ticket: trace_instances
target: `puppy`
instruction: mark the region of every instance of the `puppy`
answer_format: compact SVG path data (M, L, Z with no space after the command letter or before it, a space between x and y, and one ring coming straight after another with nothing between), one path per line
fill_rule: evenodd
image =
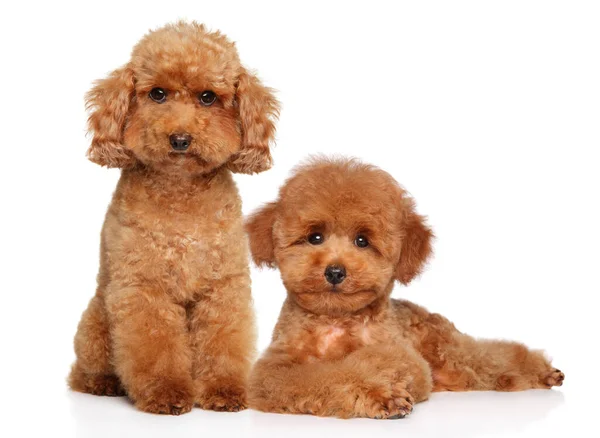
M561 385L565 375L553 367L541 352L528 350L524 345L511 342L477 340L460 332L445 318L407 301L390 299L395 280L406 285L420 273L431 252L432 232L421 215L415 213L415 203L388 173L354 160L318 159L300 167L281 189L278 200L265 206L250 217L246 224L253 259L258 266L279 267L287 295L270 346L253 368L250 379L249 405L257 410L285 413L299 413L339 417L400 418L410 413L414 403L426 400L432 391L498 390L513 391Z
M148 33L133 50L131 61L96 84L86 97L91 113L88 126L94 137L88 153L90 160L103 166L122 168L121 177L107 213L101 237L100 266L97 290L80 322L74 342L76 357L68 382L73 390L101 395L128 394L139 409L155 413L178 414L189 411L195 403L205 409L236 411L246 407L246 384L254 353L255 335L246 241L241 216L241 202L231 172L252 173L271 167L269 145L274 135L278 104L272 93L241 65L234 44L218 32L209 32L200 24L179 22Z

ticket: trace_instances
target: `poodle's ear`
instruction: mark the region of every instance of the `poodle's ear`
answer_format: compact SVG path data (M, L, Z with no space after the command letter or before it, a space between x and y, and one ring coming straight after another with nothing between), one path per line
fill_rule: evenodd
M240 151L234 156L228 166L232 172L251 174L261 172L270 168L272 164L272 159L269 148L275 134L275 121L279 114L279 103L273 95L273 90L262 85L258 78L244 69L238 79L236 94L236 102L238 107L242 138Z
M105 79L97 81L94 86L86 95L86 106L90 113L88 121L88 129L93 135L92 143L87 153L89 160L103 166L124 168L133 165L135 161L134 157L123 145L123 134L125 122L134 93L134 77L133 72L129 67L125 66L114 71Z
M432 231L425 222L425 218L415 213L413 204L411 202L404 220L404 234L399 261L395 273L395 278L403 284L407 285L413 279L420 274L426 262L432 253L432 241L434 236Z
M262 266L275 267L275 261L273 235L273 230L277 208L277 204L274 202L265 205L250 216L245 223L245 229L249 237L250 249L253 261L258 266Z

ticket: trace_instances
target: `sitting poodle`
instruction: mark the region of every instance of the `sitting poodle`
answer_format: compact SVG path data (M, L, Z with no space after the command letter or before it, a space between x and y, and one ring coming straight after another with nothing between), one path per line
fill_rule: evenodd
M281 189L278 200L265 206L250 217L246 225L253 258L256 264L279 268L288 295L274 331L271 345L254 367L250 377L249 406L264 411L286 413L307 413L321 416L387 418L401 418L410 413L414 403L427 399L432 391L498 390L512 391L561 385L565 375L551 366L542 353L513 342L477 340L459 331L445 318L407 301L389 299L395 280L407 285L420 272L431 253L432 234L423 217L416 213L414 202L388 173L357 161L321 159L300 167Z
M235 45L219 32L209 32L201 24L180 22L148 33L133 50L131 61L96 84L86 98L91 112L89 123L93 138L88 154L91 161L104 166L122 168L121 177L107 213L101 237L100 267L97 291L83 315L75 339L76 359L68 381L73 390L102 395L128 395L142 411L180 415L196 404L205 409L236 411L246 407L246 384L254 354L255 335L246 242L241 216L241 203L231 172L251 173L266 170L271 164L269 145L274 133L273 119L277 116L278 104L271 92L240 64Z

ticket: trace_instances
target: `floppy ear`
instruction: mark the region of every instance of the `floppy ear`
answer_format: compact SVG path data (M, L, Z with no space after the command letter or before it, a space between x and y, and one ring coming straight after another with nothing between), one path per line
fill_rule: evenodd
M93 135L92 143L87 153L88 158L93 162L108 167L128 167L135 163L134 156L122 145L125 120L134 94L134 76L132 71L127 65L112 72L107 78L97 81L94 87L86 94L86 107L90 112L88 123L88 129Z
M404 220L404 234L399 261L396 269L395 276L397 280L406 285L413 279L420 274L426 262L432 253L432 241L434 236L432 230L426 225L424 217L415 213L413 205L410 205L408 212Z
M275 121L279 114L279 103L273 95L273 90L262 85L258 78L243 69L238 79L236 94L236 100L238 107L242 138L240 151L234 156L228 167L233 172L250 174L261 172L270 168L272 164L272 159L269 148L270 144L274 139L275 131Z
M250 249L253 261L258 266L262 266L275 267L274 245L273 238L273 229L275 220L277 205L274 201L256 211L245 221L245 229L249 237Z

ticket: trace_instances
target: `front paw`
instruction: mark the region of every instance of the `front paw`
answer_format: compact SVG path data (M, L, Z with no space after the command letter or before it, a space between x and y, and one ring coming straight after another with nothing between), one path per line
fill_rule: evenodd
M237 412L247 408L247 399L246 390L243 385L235 384L225 384L221 385L215 384L202 388L197 398L196 402L199 407L206 410L233 412Z
M402 383L397 383L387 386L383 386L379 388L370 389L358 394L355 405L354 412L355 416L377 419L394 419L403 418L412 412L414 401L413 397L408 393Z
M136 398L135 403L139 409L146 412L159 414L178 415L189 412L194 405L192 383L165 381L158 381L150 385L144 392L143 396Z

